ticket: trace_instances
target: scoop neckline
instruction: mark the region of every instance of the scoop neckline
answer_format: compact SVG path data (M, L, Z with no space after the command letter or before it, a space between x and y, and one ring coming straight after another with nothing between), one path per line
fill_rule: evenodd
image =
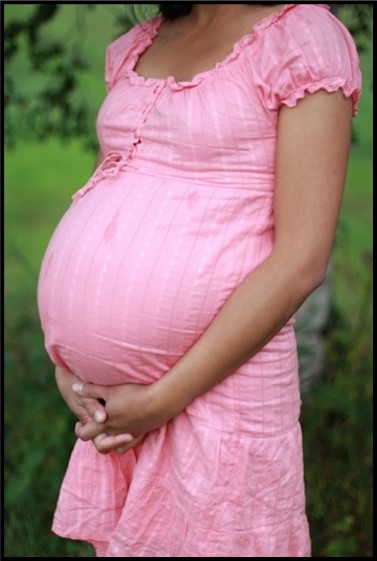
M209 69L200 72L193 76L192 80L177 81L174 76L170 75L164 78L145 77L134 70L140 57L151 44L158 34L161 27L165 20L162 16L157 16L143 22L136 26L140 33L139 41L128 62L127 71L130 81L137 85L154 86L162 86L167 85L176 90L180 90L197 86L204 80L216 74L234 60L238 58L239 54L243 51L244 47L250 44L268 28L278 21L293 9L302 4L284 4L280 9L266 16L252 26L252 30L234 43L232 49L228 55ZM329 10L328 4L314 4L317 6Z

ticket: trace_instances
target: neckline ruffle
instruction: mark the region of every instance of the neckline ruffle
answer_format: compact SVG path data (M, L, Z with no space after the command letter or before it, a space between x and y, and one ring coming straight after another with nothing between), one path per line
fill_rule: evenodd
M128 59L127 72L129 78L131 82L137 85L153 86L160 85L168 85L174 90L179 90L196 87L205 79L217 73L238 58L245 48L249 45L268 28L276 23L290 11L301 4L286 4L278 11L274 12L262 19L254 25L252 31L242 36L239 40L235 42L231 51L225 58L218 62L211 68L198 73L190 80L184 81L177 81L172 75L165 78L144 77L134 70L141 55L150 45L159 32L160 28L164 22L164 18L161 16L154 17L138 25L139 35L134 48ZM317 4L315 5L329 10L328 4Z

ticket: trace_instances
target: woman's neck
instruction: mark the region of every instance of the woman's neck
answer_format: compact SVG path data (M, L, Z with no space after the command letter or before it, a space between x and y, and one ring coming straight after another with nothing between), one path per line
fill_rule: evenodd
M192 20L192 23L196 25L205 27L224 19L228 19L230 17L243 11L248 12L253 8L253 6L242 4L193 4L193 9L189 16Z
M191 26L198 28L207 29L214 25L219 25L223 22L225 24L229 22L233 17L238 18L244 13L246 17L254 13L257 20L260 14L263 17L270 12L277 11L277 6L265 6L262 4L194 4L191 13L185 18L191 20Z

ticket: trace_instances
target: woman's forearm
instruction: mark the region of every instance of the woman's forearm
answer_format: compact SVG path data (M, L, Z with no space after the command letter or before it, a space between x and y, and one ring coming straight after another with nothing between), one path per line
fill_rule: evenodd
M106 387L87 384L75 389L81 396L105 399L108 420L100 425L93 422L76 428L76 435L83 440L92 439L102 432L112 435L127 433L138 436L158 428L181 413L191 402L218 384L259 351L287 322L306 298L324 277L320 268L318 274L313 267L301 263L295 256L300 252L293 247L289 254L276 252L246 278L230 297L209 326L183 357L158 381L148 385L127 384Z
M154 385L153 399L157 408L166 408L171 418L180 413L188 404L223 380L254 355L280 330L295 313L305 299L323 279L323 273L317 274L309 267L293 263L289 264L282 256L272 254L262 265L246 278L244 282L237 288L204 333L170 371Z

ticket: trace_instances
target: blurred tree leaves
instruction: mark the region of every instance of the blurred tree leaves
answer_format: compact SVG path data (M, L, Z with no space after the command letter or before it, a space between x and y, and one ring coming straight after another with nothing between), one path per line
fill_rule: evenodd
M58 17L61 5L49 3L35 4L29 16L25 19L8 19L4 32L4 46L5 68L4 76L5 140L7 146L13 146L18 138L30 135L33 140L40 140L49 136L74 137L88 134L90 117L87 107L77 96L78 74L89 66L74 44L67 45L63 39L45 38L45 29L52 19ZM21 76L14 69L15 59L25 57L28 71L38 77L38 87L25 88Z
M41 140L51 137L57 137L62 139L81 138L85 144L94 147L93 127L94 115L84 96L80 94L80 75L85 71L90 71L90 61L84 56L79 38L79 28L69 41L64 37L52 37L46 32L52 21L59 17L62 4L47 3L31 4L32 8L23 19L11 13L11 6L5 5L6 23L4 29L4 115L5 145L10 148L20 140ZM348 27L353 34L360 50L363 48L365 37L371 34L372 3L331 4L337 16L345 19ZM136 22L153 14L153 4L126 4L122 16L117 12L114 16L114 31L119 30L119 34ZM90 16L89 11L97 8L98 4L81 4L73 7L80 12L80 17L83 22ZM30 87L30 81L24 82L20 73L14 70L21 59L25 72L35 77Z

